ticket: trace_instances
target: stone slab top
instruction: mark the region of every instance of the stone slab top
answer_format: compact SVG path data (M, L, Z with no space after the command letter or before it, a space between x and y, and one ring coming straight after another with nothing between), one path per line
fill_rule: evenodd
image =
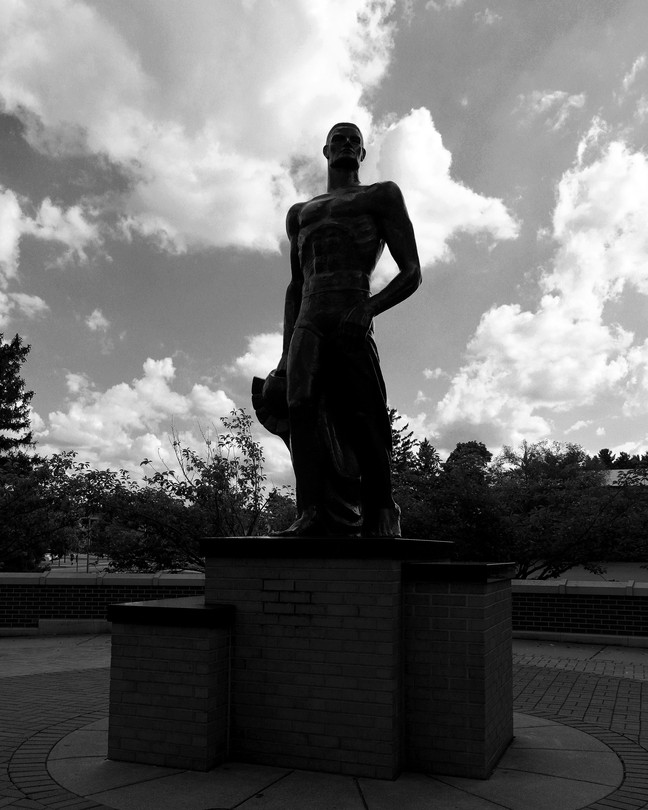
M240 558L244 557L285 558L321 558L356 559L377 558L418 561L448 559L454 544L449 541L443 541L400 538L358 538L322 537L300 538L266 537L204 537L201 541L201 551L208 558Z
M428 563L406 562L404 572L406 577L411 580L428 581L435 581L490 582L504 579L509 580L513 577L516 567L514 563L460 562L434 562Z
M190 596L188 597L172 598L113 604L108 606L107 617L110 622L124 624L157 625L188 627L206 627L210 628L228 626L232 622L235 609L233 605L220 604L214 605L206 605L203 596Z

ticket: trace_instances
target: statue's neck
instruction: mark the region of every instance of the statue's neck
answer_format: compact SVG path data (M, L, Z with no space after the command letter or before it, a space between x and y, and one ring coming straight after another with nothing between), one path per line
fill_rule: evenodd
M354 186L359 186L360 182L358 174L358 169L351 169L330 167L328 173L328 178L327 191L332 192L336 190L348 188Z

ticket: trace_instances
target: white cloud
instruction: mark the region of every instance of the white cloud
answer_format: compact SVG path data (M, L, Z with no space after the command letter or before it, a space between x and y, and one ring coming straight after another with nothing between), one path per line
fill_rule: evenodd
M86 318L85 323L91 331L107 331L110 326L110 322L103 314L100 309L97 308Z
M640 124L644 122L648 117L648 95L642 95L637 102L637 103L634 115L636 119Z
M442 258L451 258L448 242L456 233L486 234L497 240L516 238L519 227L500 199L481 196L451 177L452 155L444 146L428 109L421 108L412 111L405 117L378 133L368 148L368 154L362 172L363 182L392 179L401 187L413 223L422 264L428 265Z
M579 420L564 431L565 435L578 431L590 426L593 422L593 420Z
M50 199L46 198L42 202L35 218L24 217L23 233L32 235L38 239L56 241L64 244L67 248L66 259L75 256L80 260L86 260L85 248L89 245L97 243L100 237L97 226L86 219L87 215L78 204L65 210L53 204Z
M155 458L161 453L168 462L172 457L167 438L174 420L183 423L211 424L234 409L234 402L222 391L214 391L196 383L188 394L181 394L171 388L176 372L171 358L156 360L149 358L143 365L143 377L133 380L131 384L121 383L102 392L96 389L84 374L69 373L67 379L69 396L66 410L49 413L45 428L38 433L39 447L45 452L57 449L74 449L82 456L102 466L129 466L134 471L145 456ZM200 437L194 437L196 444L200 445Z
M7 280L16 277L19 269L19 251L20 241L23 236L29 235L41 240L58 242L66 247L68 256L76 255L80 259L86 259L85 250L89 245L100 241L97 226L89 222L80 206L76 205L66 209L54 205L49 198L43 200L35 217L31 217L24 212L16 194L12 190L0 187L0 286L6 286Z
M15 277L18 271L19 249L19 243L24 225L23 215L16 196L12 190L0 188L0 287L6 287L7 279Z
M144 2L117 10L110 4L90 5L79 0L52 0L43 6L19 0L0 9L0 102L6 110L22 117L33 146L56 153L79 150L106 157L126 170L132 184L118 203L123 235L138 231L167 250L182 251L194 245L236 246L275 251L284 236L285 211L298 198L311 195L324 183L325 163L320 151L327 131L336 120L356 120L369 142L374 141L376 179L394 179L402 184L427 262L445 253L448 236L460 230L489 232L496 238L511 238L516 225L500 201L483 197L449 178L451 159L426 109L415 110L386 129L374 121L364 99L381 82L389 66L393 41L391 14L396 0L331 0L325 4L287 0L280 4L257 2L247 4ZM79 206L63 212L46 200L30 228L34 236L55 235L79 255L96 234ZM446 0L446 7L461 5L460 0Z
M486 26L491 26L503 20L502 16L488 8L484 9L484 10L476 12L474 16L475 22L482 24Z
M248 338L248 351L243 355L237 358L230 370L245 377L257 376L264 378L276 367L282 353L283 337L281 332L263 333Z
M45 314L50 309L45 301L38 296L21 293L6 293L0 290L0 329L6 328L10 322L17 314L25 318L34 318Z
M32 144L48 151L82 150L109 158L129 171L133 185L122 201L129 228L157 235L161 242L180 251L193 244L231 245L274 250L283 236L284 212L299 194L290 170L293 158L319 156L324 135L333 121L353 118L369 130L372 121L362 95L380 82L389 64L393 28L387 19L395 0L333 0L324 4L287 0L283 3L143 2L130 6L92 5L76 0L52 0L43 6L19 0L0 8L0 93L6 110L24 118Z
M264 431L259 438L265 459L264 464L264 470L269 484L281 486L286 485L294 487L294 476L290 454L284 442L278 437L271 435Z
M558 246L551 269L540 280L540 302L534 312L513 304L494 307L483 315L467 350L466 363L456 376L438 409L438 426L445 434L470 431L485 436L485 441L516 443L522 439L537 440L549 434L552 427L551 414L593 403L604 394L623 395L622 408L626 414L648 413L648 342L636 346L633 333L606 321L606 304L619 298L625 289L632 286L634 293L648 295L648 232L644 226L648 218L648 155L630 151L626 145L615 140L600 150L597 158L586 164L581 160L560 179L552 231ZM583 145L589 134L578 149L580 158L586 153Z
M458 8L464 4L465 0L427 0L425 7L426 10L430 10L439 11L443 9L447 9Z
M635 82L638 74L646 67L646 54L642 54L636 58L630 70L623 76L622 85L623 95L627 94L631 87Z
M517 110L522 116L522 123L529 126L538 118L543 118L548 129L555 132L562 129L574 110L579 110L584 107L586 98L584 93L570 95L565 91L540 91L536 90L528 94L519 96Z
M85 247L99 240L97 227L88 222L79 206L63 209L55 205L47 198L43 201L35 217L31 217L23 211L21 202L12 190L0 186L0 326L4 327L16 313L28 318L32 318L43 314L49 307L40 296L17 292L6 292L11 285L18 283L21 239L27 235L42 240L58 242L67 248L64 258L69 258L75 255L80 259L85 259Z
M431 380L439 379L445 376L449 376L442 368L438 367L434 369L427 368L423 370L423 374L426 380Z
M109 331L111 327L111 323L103 314L100 309L96 308L85 320L86 326L93 332L98 333L100 339L101 351L104 355L110 354L114 349L114 343L112 339L109 335Z

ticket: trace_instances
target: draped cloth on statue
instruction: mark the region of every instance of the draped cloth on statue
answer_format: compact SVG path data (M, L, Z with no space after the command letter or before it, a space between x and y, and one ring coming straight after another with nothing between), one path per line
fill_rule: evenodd
M320 366L317 373L316 415L317 449L313 464L320 468L318 473L321 491L318 497L318 506L331 534L353 536L361 533L363 523L373 511L370 471L363 470L363 462L367 456L363 443L369 440L379 443L388 459L391 453L391 430L386 401L386 392L376 345L371 333L363 340L351 341L335 333L321 339ZM252 386L252 403L259 421L272 433L281 437L290 449L290 429L286 391L286 379L272 372L265 381L255 376ZM376 425L376 434L368 437L365 429L368 422ZM297 508L301 510L299 481L297 491Z

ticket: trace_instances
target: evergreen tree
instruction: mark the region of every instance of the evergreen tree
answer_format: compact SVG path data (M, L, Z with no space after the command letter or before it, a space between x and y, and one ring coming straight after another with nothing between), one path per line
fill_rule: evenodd
M30 350L30 345L23 345L22 340L18 334L9 342L4 342L4 336L0 332L0 454L28 446L33 443L30 429L29 403L33 395L32 391L26 391L24 381L20 375L21 368Z

